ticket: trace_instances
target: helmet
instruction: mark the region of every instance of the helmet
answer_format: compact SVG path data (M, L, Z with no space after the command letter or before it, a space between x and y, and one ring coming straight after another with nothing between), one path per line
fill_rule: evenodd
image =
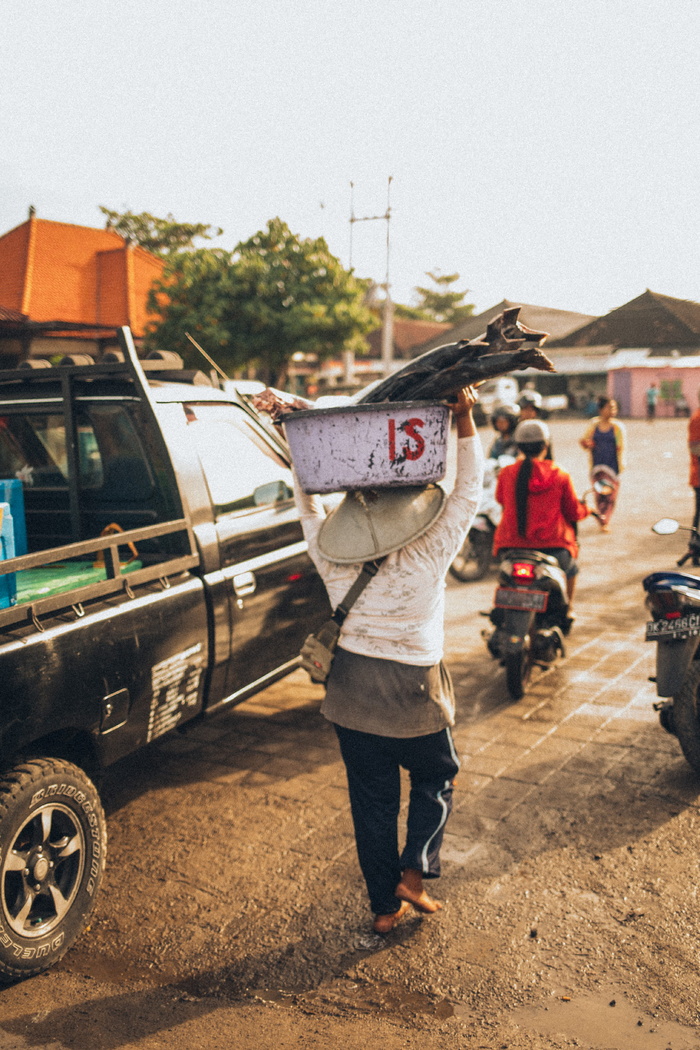
M495 408L492 412L490 418L491 425L494 426L498 418L504 418L508 420L509 426L511 433L517 425L520 412L519 406L511 403L503 403Z
M330 561L340 564L354 564L379 558L399 549L424 534L440 513L446 498L445 492L439 485L379 488L370 492L353 491L346 493L344 499L324 520L318 535L318 545L321 554Z
M521 421L516 428L513 438L516 444L520 445L525 444L532 444L540 442L547 444L550 439L550 434L549 427L542 421L538 419Z
M518 404L520 408L530 405L538 410L542 408L542 397L540 393L534 390L522 390L518 399Z

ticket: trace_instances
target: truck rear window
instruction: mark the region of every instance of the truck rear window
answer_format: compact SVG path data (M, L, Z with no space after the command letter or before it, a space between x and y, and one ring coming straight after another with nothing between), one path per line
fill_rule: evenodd
M7 478L19 477L29 486L41 488L68 487L68 463L64 419L62 414L37 413L24 415L12 415L0 417L0 476ZM85 447L86 459L89 462L95 435L89 426L81 425L79 429L80 444Z
M62 414L43 413L10 414L0 417L0 478L19 478L30 488L68 488L69 467L64 418ZM86 490L102 488L105 483L106 466L114 460L133 459L143 460L143 454L133 422L127 412L120 406L84 406L76 413L77 447L80 489Z

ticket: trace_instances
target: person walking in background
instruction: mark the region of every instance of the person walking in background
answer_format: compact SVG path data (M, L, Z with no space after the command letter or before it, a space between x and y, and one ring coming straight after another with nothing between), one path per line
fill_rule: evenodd
M646 399L647 419L652 422L655 418L658 395L658 389L656 383L652 382L648 389L646 391Z
M453 782L459 768L450 729L454 722L454 696L449 675L443 664L445 576L473 521L482 487L483 455L471 412L477 396L470 386L461 391L453 412L457 425L457 479L449 498L437 500L438 515L416 536L416 518L393 509L388 492L389 512L383 518L381 550L350 552L356 563L348 564L348 533L342 515L347 499L327 518L321 498L304 494L294 473L295 496L309 553L324 582L332 605L342 602L366 560L383 556L382 565L344 620L320 713L334 725L346 771L357 852L378 934L388 934L411 907L427 915L443 907L425 891L424 880L440 876L440 848L451 805ZM400 768L408 770L411 783L404 848L399 852L398 833L401 787Z
M689 419L688 428L688 446L690 458L690 472L689 483L694 490L695 500L694 514L692 523L693 527L697 529L700 523L700 406ZM693 560L694 565L700 564L700 560L696 556ZM700 405L700 387L698 393L698 400Z
M607 532L619 489L619 478L624 468L625 440L625 427L615 418L619 409L615 399L601 396L598 400L599 415L592 420L580 441L580 445L591 454L591 481L594 486L596 506L602 531ZM600 491L603 485L606 491Z

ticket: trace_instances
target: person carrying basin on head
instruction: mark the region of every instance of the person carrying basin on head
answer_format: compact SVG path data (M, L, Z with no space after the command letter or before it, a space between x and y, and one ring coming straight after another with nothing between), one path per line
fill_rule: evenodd
M570 475L545 457L550 436L548 426L541 420L526 420L517 426L514 436L521 458L515 463L502 469L498 478L496 498L503 507L503 514L494 536L494 552L497 556L506 549L532 549L548 553L556 558L567 578L567 596L570 618L578 566L576 560L578 553L576 523L589 515L589 508L576 496Z
M594 486L597 511L602 531L608 532L610 519L614 509L619 488L619 478L624 466L625 442L625 428L616 418L618 410L617 402L614 398L602 397L598 399L599 415L592 420L580 441L580 446L589 451L591 456L591 480Z
M454 722L454 697L448 672L443 664L445 576L474 519L482 484L483 456L471 414L477 394L465 387L453 408L458 439L456 484L448 498L438 485L409 490L384 489L360 502L350 495L326 518L320 497L305 495L295 476L295 495L310 553L336 609L368 560L382 558L382 563L344 620L321 711L335 728L346 770L358 857L374 917L374 932L389 933L412 905L420 913L433 913L443 906L425 890L424 880L440 876L440 847L451 805L453 782L459 767L450 730ZM407 768L411 782L405 844L399 853L400 768Z

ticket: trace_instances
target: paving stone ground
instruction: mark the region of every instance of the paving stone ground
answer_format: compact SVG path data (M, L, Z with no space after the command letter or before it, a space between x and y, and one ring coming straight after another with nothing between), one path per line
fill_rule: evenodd
M300 670L234 710L183 735L173 734L116 767L106 786L110 839L108 872L92 926L57 969L0 996L0 1048L65 1047L213 1050L225 1041L239 1049L346 1046L346 1050L382 1043L387 1049L612 1047L616 1050L677 1050L698 1045L692 1026L700 1020L697 968L697 834L700 827L700 783L653 711L654 646L644 641L643 575L672 565L684 550L683 536L656 537L649 526L663 515L690 522L693 500L687 481L686 420L629 421L628 461L610 534L602 534L593 520L582 522L577 608L565 661L535 677L521 702L508 698L503 671L489 656L481 637L496 578L469 585L447 580L446 654L459 703L455 740L462 764L443 850L444 871L437 891L448 904L437 920L411 920L384 944L374 937L355 856L343 770L333 732L318 713L322 693ZM585 420L552 421L554 449L581 494L587 483L587 457L577 445ZM75 1034L75 1016L92 1032L87 1043Z

